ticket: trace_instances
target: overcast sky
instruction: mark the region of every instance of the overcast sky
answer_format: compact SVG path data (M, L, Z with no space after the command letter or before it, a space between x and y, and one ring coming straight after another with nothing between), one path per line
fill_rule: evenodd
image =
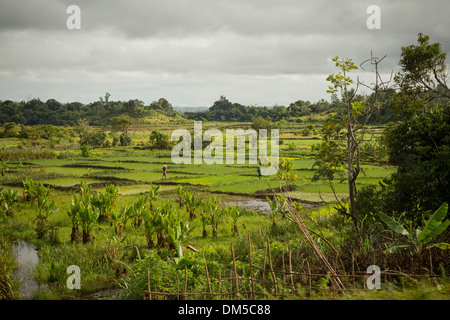
M0 0L0 100L25 100L31 98L39 98L44 101L51 98L64 102L78 101L88 103L96 101L108 91L112 100L141 99L146 105L164 96L173 106L210 106L224 94L230 101L248 105L271 106L278 104L287 106L298 99L315 102L323 98L328 100L326 76L337 71L331 57L351 58L358 64L369 57L371 52L376 56L387 56L382 65L382 71L387 79L391 71L397 72L401 46L416 44L418 32L429 35L432 42L440 42L444 51L450 52L450 1L395 0L383 1L220 0L84 0ZM68 30L66 23L71 15L65 11L73 3L81 9L81 30ZM368 6L373 4L380 6L381 29L369 30L366 23L371 14L366 12Z

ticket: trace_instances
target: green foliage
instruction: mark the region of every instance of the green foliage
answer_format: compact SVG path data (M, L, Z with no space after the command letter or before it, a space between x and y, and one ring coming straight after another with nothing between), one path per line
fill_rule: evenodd
M450 164L448 160L450 156L450 114L441 108L437 107L388 127L385 131L383 140L387 148L389 162L397 167L397 172L392 175L380 192L380 196L385 204L383 210L388 213L398 215L406 210L409 219L412 219L415 223L419 223L421 214L433 209L437 203L441 203L450 199Z
M81 155L83 157L90 157L91 155L91 153L90 148L88 144L82 144L84 145L80 145Z
M175 248L178 258L182 258L183 254L182 245L188 241L190 235L194 229L189 227L189 222L185 221L179 221L178 225L176 222L167 226L167 232L169 241L171 246Z
M191 219L195 219L197 217L196 210L202 202L202 199L198 198L195 194L194 192L189 192L191 191L186 190L184 194L184 197L186 205L186 211L188 212Z
M13 246L11 241L7 238L5 233L1 232L0 235L0 294L0 300L15 300L20 298L19 291L19 286L15 276L17 265L15 258L13 254Z
M127 135L126 133L122 133L119 137L119 141L121 146L127 146L131 145L132 141L132 140L131 136Z
M17 193L17 192L11 189L7 189L6 191L1 192L4 188L0 188L0 217L3 217L3 221L4 219L5 221L7 216L13 217L14 215L13 209L13 205L17 203L18 202Z
M400 64L402 70L396 74L395 79L401 90L395 95L392 106L395 111L403 113L410 116L418 112L427 107L428 103L433 99L440 98L450 98L450 90L446 83L447 74L446 57L446 53L442 51L440 43L429 43L430 37L419 32L418 36L417 45L412 45L400 48L402 49Z
M90 200L92 205L99 210L99 220L104 221L108 220L113 204L118 194L118 187L112 185L108 185L104 193L100 192L95 192L92 196Z
M251 124L251 128L252 128L257 131L258 134L259 132L259 130L263 129L267 130L268 135L270 131L270 129L274 128L274 124L269 120L267 120L263 118L260 116L258 116Z
M294 162L287 159L281 159L279 163L279 168L277 172L277 178L281 181L285 181L286 185L287 185L291 182L295 181L299 179L299 175L294 172Z
M238 221L240 217L241 217L246 214L246 210L245 208L241 208L238 206L233 206L228 208L228 216L231 217L231 218L233 222L233 233L235 236L239 235Z
M172 144L168 136L156 130L153 130L150 135L149 140L150 146L156 149L167 150L168 150L172 148Z
M5 172L9 170L8 165L6 162L2 161L0 161L0 169L2 177L6 176L5 175Z
M50 189L45 187L40 183L36 189L37 195L37 202L38 210L36 213L35 227L38 239L44 238L48 232L52 229L49 222L49 217L58 211L60 207L56 207L55 201L49 198L50 193Z
M184 190L182 186L180 185L179 185L176 190L177 193L179 197L179 206L182 207L184 203L183 201L184 199Z
M445 231L450 224L450 220L443 221L446 217L448 209L448 204L444 203L426 222L424 227L422 230L418 229L411 233L406 230L400 223L383 213L379 214L380 219L393 231L406 237L411 244L391 247L387 250L390 252L394 252L401 249L412 248L417 255L421 256L424 245L428 244L431 240ZM449 249L450 245L446 243L438 243L425 247L428 249L434 247L445 249Z
M129 116L125 116L123 117L114 117L110 119L110 124L113 132L114 131L115 132L122 131L126 137L128 134L128 129L131 125L132 124L132 120Z
M80 187L81 190L81 194L79 198L75 195L71 202L69 211L67 212L72 222L72 228L71 241L74 242L79 240L79 235L78 226L82 226L82 238L83 244L93 241L91 233L99 218L101 212L105 207L102 203L98 202L98 194L93 195L90 190L90 188L87 184L83 182ZM96 205L101 205L101 207L97 207Z

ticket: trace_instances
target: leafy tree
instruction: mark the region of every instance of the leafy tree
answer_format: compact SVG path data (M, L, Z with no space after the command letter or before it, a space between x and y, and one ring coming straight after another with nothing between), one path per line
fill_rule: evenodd
M116 132L121 131L124 133L122 134L128 135L128 130L132 123L132 121L131 117L127 116L123 116L125 117L114 117L110 119L110 124L112 128L112 131Z
M122 133L119 137L119 139L121 146L126 146L131 145L132 141L132 140L131 136L128 135L124 133Z
M149 140L151 146L157 149L170 149L172 145L170 140L168 136L156 130L153 130L150 135Z
M266 129L269 135L270 129L274 128L274 126L272 122L263 118L260 116L259 116L252 122L251 126L258 134L260 129Z
M450 201L450 164L448 160L450 156L450 108L449 90L446 84L445 61L446 54L441 51L441 47L439 43L430 44L428 36L419 34L417 45L403 47L400 63L401 71L396 75L395 80L400 89L394 96L392 107L404 116L403 120L391 125L384 131L383 140L387 150L388 160L390 164L397 166L397 171L388 179L381 183L381 189L364 190L365 195L374 200L367 203L368 210L375 213L381 210L387 214L394 216L399 216L404 213L414 224L419 225L425 217L441 203Z
M393 108L401 112L411 115L423 108L429 106L430 101L441 98L450 99L450 90L446 82L447 78L446 53L442 51L440 43L429 43L430 37L419 32L418 36L417 45L413 45L402 47L401 59L400 61L401 71L395 75L395 81L398 85L400 89L394 99Z
M330 83L328 92L337 99L338 93L343 100L338 109L322 127L322 142L313 146L313 150L318 151L314 165L316 170L313 180L325 179L334 190L334 180L339 177L347 181L349 193L349 209L336 197L338 203L337 210L352 219L355 229L358 225L358 217L356 205L356 182L361 170L361 163L364 155L361 150L365 140L364 135L367 123L371 115L381 107L377 100L377 93L386 89L386 82L382 81L378 71L378 65L384 58L379 59L373 56L363 63L370 63L375 69L375 85L367 88L374 91L370 99L356 95L360 86L365 84L358 81L355 88L351 86L356 84L349 76L350 72L358 68L351 59L340 60L338 57L332 58L339 70L338 74L330 74L327 79ZM346 170L346 177L344 178L342 169Z

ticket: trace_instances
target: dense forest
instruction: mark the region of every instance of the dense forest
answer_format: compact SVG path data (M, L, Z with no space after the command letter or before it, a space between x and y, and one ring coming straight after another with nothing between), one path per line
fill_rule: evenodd
M133 118L140 118L158 113L162 113L170 117L183 117L190 120L217 121L222 122L251 122L260 117L267 120L274 121L287 120L301 123L300 117L309 117L309 121L313 121L313 115L324 113L328 114L341 109L342 101L334 99L330 102L322 99L314 103L307 101L300 100L290 103L288 107L280 105L272 106L246 106L239 103L230 102L225 96L221 96L206 112L194 112L188 111L183 114L175 110L166 99L162 98L147 105L142 101L136 99L127 101L109 101L110 94L108 93L97 101L87 104L77 102L61 103L54 99L50 99L44 102L39 99L32 99L27 101L15 102L10 100L0 101L1 124L11 123L27 125L40 125L73 126L79 125L81 120L86 119L89 125L100 126L110 125L110 118L127 115ZM391 91L385 93L383 99L384 106L377 113L373 114L370 122L379 124L401 119L387 107L395 92Z
M338 112L342 107L342 101L332 97L331 102L322 99L314 103L307 101L300 100L290 103L288 107L280 105L271 107L263 106L247 106L237 103L232 103L226 97L223 96L211 106L208 111L202 112L188 112L184 113L185 118L197 120L240 122L250 122L259 117L272 121L289 120L297 122L301 122L300 117L305 117L310 121L314 121L312 115L323 114L330 114L334 112ZM371 116L370 123L375 124L386 123L392 121L399 120L401 117L393 112L388 106L394 94L393 89L383 93L382 101L383 107ZM363 96L357 96L355 100L362 100Z
M146 106L142 101L136 99L127 101L109 101L110 94L108 92L103 99L101 96L99 100L86 105L79 102L61 103L53 99L50 99L44 102L39 99L32 99L28 101L16 102L9 100L0 102L0 113L2 116L0 120L0 124L13 122L17 124L31 125L79 126L81 119L86 119L89 125L109 125L111 118L122 115L127 115L133 118L143 117L157 112L162 113L168 116L174 116L179 114L166 99L162 98L153 102Z

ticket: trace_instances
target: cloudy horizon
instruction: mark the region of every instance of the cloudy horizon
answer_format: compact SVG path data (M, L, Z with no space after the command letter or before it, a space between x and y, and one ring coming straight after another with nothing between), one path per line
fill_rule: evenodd
M372 2L355 0L342 2L331 1L265 0L172 0L130 1L2 0L0 7L0 100L55 99L62 102L92 103L109 91L112 100L140 99L146 104L164 97L174 106L211 106L221 95L233 102L260 106L287 105L297 100L328 100L326 76L337 71L331 57L352 58L357 65L372 54L380 57L386 55L380 69L386 80L392 72L397 72L402 46L416 44L418 32L429 35L432 42L441 42L443 52L450 52L450 23L446 15L450 10L449 1L403 1L397 0ZM370 15L366 11L370 4L377 4L381 10L381 30L370 30L365 23ZM70 5L77 5L81 10L81 29L69 30L65 24L70 16L66 11Z

